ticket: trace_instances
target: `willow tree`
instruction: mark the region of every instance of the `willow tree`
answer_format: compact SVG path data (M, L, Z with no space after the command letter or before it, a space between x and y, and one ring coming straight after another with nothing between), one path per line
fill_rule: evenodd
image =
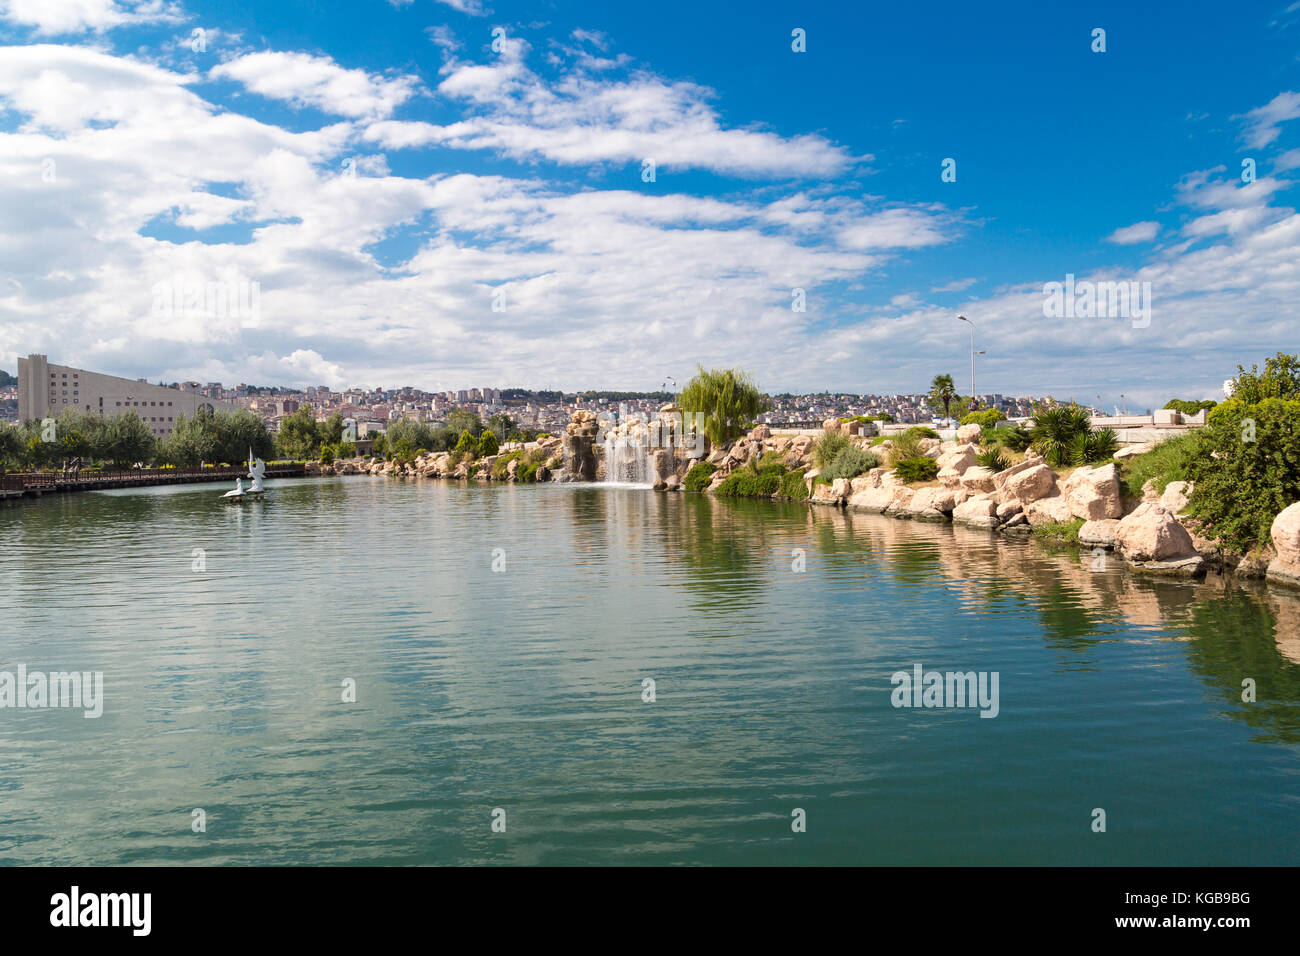
M706 370L701 366L697 366L697 373L686 385L678 397L678 405L686 413L702 416L703 430L713 445L719 445L739 437L754 418L769 407L768 401L749 374L743 370L729 369Z

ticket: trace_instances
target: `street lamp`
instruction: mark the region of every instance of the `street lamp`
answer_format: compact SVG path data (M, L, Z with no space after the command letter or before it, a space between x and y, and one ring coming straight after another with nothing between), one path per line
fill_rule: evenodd
M973 322L963 315L958 315L958 320L965 322L970 326L970 365L971 387L971 394L972 402L975 402L975 393L974 360L975 351L973 347Z

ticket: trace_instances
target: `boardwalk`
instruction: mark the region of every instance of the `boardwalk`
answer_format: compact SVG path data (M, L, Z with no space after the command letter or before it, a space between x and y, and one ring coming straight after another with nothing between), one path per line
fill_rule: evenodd
M0 500L7 501L25 497L38 497L47 494L130 487L221 481L232 482L239 477L247 477L247 467L222 467L194 469L139 469L115 471L85 471L76 478L56 472L33 473L0 476ZM269 479L276 478L299 477L304 476L304 464L267 465L265 477Z

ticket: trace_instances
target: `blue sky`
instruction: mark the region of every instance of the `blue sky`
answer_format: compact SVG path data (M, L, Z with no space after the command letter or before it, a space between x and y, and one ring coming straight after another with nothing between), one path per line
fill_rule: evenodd
M893 5L508 3L485 0L236 3L199 0L0 0L0 365L28 352L123 375L250 382L652 388L700 363L749 367L769 390L917 391L942 370L967 387L969 340L958 311L975 320L979 391L1152 403L1212 395L1237 366L1294 346L1300 239L1293 186L1300 152L1300 3L1041 3ZM1152 319L1044 317L1043 285L1066 278L1152 283ZM158 285L179 275L185 288L258 284L257 315L159 307ZM956 160L956 182L941 181L943 159ZM791 50L793 29L806 31L806 52ZM805 290L806 312L791 310L794 288ZM1255 161L1255 182L1242 182L1242 160ZM1105 29L1105 52L1093 52L1093 29Z

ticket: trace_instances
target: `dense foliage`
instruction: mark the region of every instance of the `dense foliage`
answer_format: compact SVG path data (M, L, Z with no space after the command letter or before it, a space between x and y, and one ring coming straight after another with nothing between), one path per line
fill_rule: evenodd
M696 374L687 384L678 398L677 404L687 413L703 415L703 429L712 444L716 446L739 437L754 418L769 407L768 402L748 373L733 369L706 370L700 365Z
M713 474L716 470L716 466L707 462L699 462L690 469L684 478L683 485L685 491L692 492L701 492L707 489L711 483Z
M960 420L960 425L978 424L984 429L994 428L999 422L1006 420L1006 414L1000 409L986 409L966 414Z
M937 463L934 459L927 457L913 457L899 460L894 463L894 471L898 478L907 483L930 481L937 477Z
M1293 398L1267 397L1253 403L1233 398L1211 410L1206 427L1196 433L1197 447L1184 466L1188 479L1196 483L1187 512L1201 521L1209 534L1242 551L1269 545L1272 520L1281 511L1300 498L1300 387Z
M857 447L849 445L838 452L829 465L821 470L819 477L828 481L844 478L852 479L878 466L880 462L876 456Z
M274 457L275 443L261 418L251 411L242 409L231 412L200 413L191 418L179 415L172 431L158 446L157 453L159 460L177 467L196 467L204 462L238 464L247 461L250 451L254 456L266 459ZM318 455L320 445L318 441L307 447L307 454Z
M1186 415L1195 415L1201 411L1214 408L1217 402L1213 400L1206 400L1196 401L1177 399L1172 399L1162 407L1167 410L1174 410Z
M842 451L850 446L849 436L837 431L833 432L825 432L815 440L812 450L812 457L814 465L819 468L827 468Z
M1104 428L1093 432L1090 411L1075 403L1043 409L1037 412L1031 435L1032 444L1044 457L1048 465L1059 468L1105 461L1113 456L1118 447L1118 437L1112 429Z

